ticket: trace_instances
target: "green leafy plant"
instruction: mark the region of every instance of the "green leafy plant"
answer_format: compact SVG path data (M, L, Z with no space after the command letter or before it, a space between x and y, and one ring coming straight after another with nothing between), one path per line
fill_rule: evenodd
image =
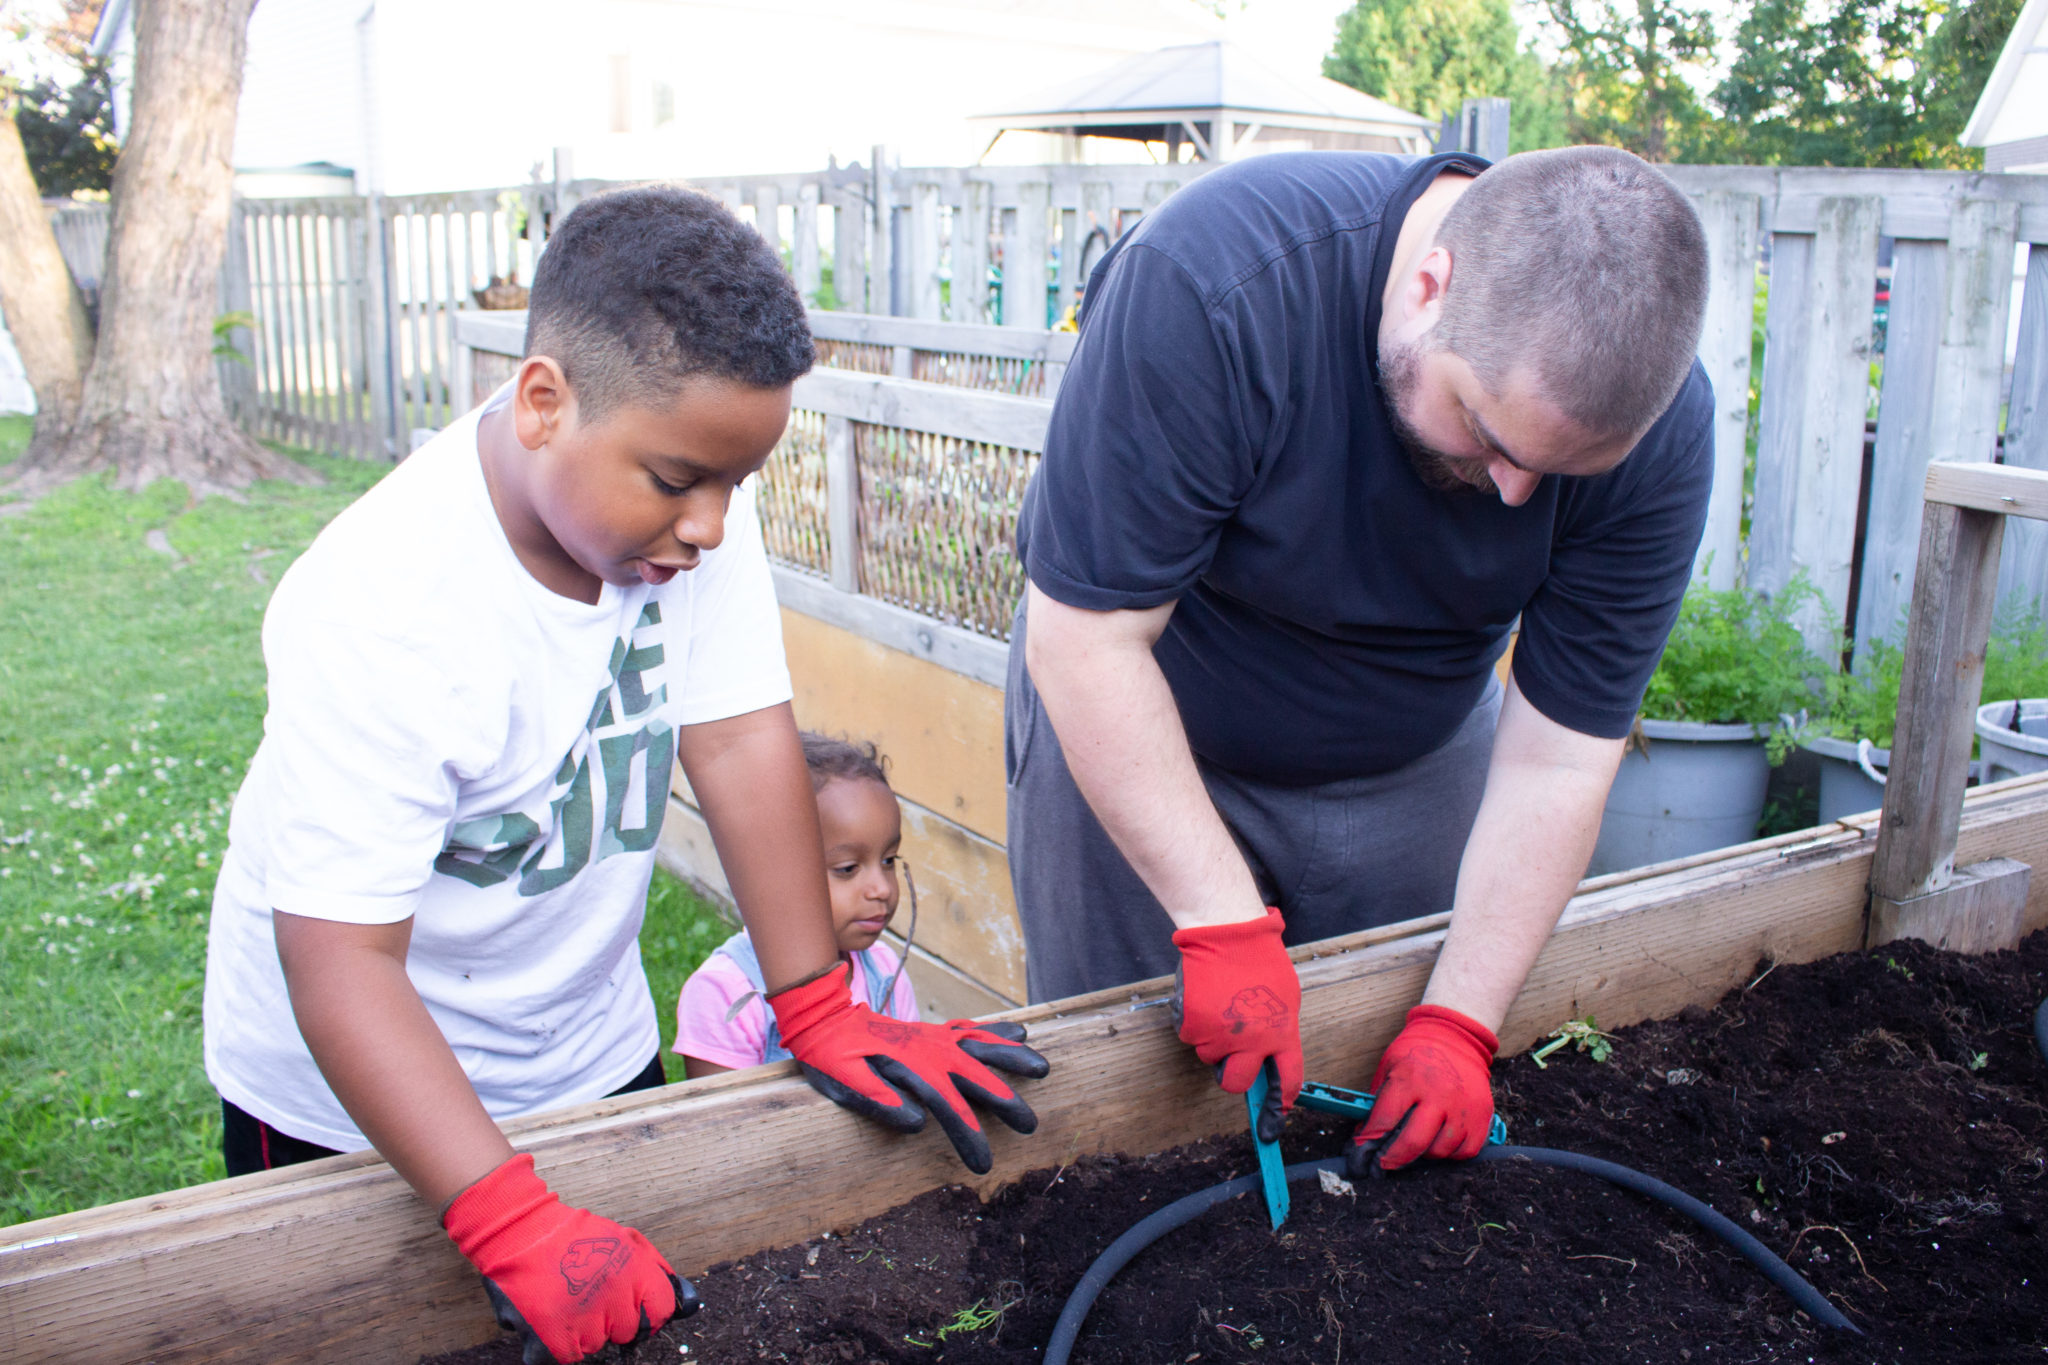
M1580 1053L1588 1053L1595 1063L1604 1063L1613 1051L1613 1036L1598 1030L1594 1016L1589 1015L1583 1019L1567 1021L1550 1035L1551 1041L1531 1053L1531 1059L1541 1069L1547 1069L1547 1058L1567 1046L1574 1046Z
M1876 748L1889 749L1894 742L1898 700L1904 664L1904 648L1892 639L1865 644L1852 671L1829 679L1827 706L1820 728L1827 734L1851 740L1868 739ZM2048 622L2033 608L2011 607L1998 614L1988 645L1981 697L1985 702L2048 697Z
M247 311L233 311L216 316L210 331L215 339L210 353L216 357L229 358L246 365L251 363L248 357L235 345L232 333L238 329L253 329L256 323L254 316Z
M1717 591L1698 580L1688 589L1659 665L1646 690L1641 714L1657 720L1774 726L1782 716L1809 708L1819 695L1827 667L1809 647L1795 619L1805 606L1825 607L1825 599L1802 573L1777 594L1767 595L1741 587ZM1772 761L1781 761L1791 742L1781 731L1772 733Z

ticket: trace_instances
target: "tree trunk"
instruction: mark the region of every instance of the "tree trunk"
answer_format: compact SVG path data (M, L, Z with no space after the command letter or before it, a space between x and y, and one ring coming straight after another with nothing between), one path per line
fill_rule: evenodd
M31 172L11 109L0 110L0 240L8 244L0 254L0 307L38 402L34 434L27 458L38 458L47 450L60 447L77 412L93 349L92 333L81 295L63 258Z
M115 167L109 257L102 290L98 343L69 441L22 475L31 487L112 469L117 487L135 489L162 477L182 480L196 497L233 491L260 477L315 481L309 470L264 448L235 427L227 413L211 348L233 183L232 150L248 23L255 0L135 0L136 49L131 130Z

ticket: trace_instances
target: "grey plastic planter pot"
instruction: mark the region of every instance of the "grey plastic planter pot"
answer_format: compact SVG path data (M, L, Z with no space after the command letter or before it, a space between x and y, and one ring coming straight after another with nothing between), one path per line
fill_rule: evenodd
M1819 770L1818 822L1828 825L1844 816L1881 809L1885 787L1870 777L1859 762L1857 741L1817 736L1803 739L1800 746L1816 756ZM1870 754L1871 764L1881 772L1889 770L1890 750L1873 747Z
M2048 699L2030 699L2019 701L1998 701L1981 706L1977 713L1976 730L1986 782L2048 770ZM2012 727L2017 709L2018 730Z
M1649 752L1632 747L1624 756L1606 805L1589 876L1689 856L1753 839L1765 803L1769 769L1762 727L1645 720L1640 723Z

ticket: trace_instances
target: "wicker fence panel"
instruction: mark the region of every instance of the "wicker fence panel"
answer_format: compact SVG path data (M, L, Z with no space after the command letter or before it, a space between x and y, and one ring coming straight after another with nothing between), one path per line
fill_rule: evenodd
M1028 397L1045 397L1047 367L1040 361L1016 357L997 357L955 352L914 350L911 359L911 377L919 380L978 390Z
M1014 448L856 421L853 428L860 491L859 508L861 590L867 594L985 636L1006 640L1024 579L1013 545L1019 501L1040 456Z
M826 417L820 413L798 409L792 413L788 429L758 477L756 499L769 558L788 566L819 574L829 574L830 560L825 432Z
M814 338L818 365L843 370L873 374L886 375L891 373L894 347L860 342Z

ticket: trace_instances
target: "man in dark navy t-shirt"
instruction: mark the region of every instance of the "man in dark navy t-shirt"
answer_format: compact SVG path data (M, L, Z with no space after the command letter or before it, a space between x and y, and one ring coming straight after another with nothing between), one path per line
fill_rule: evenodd
M1708 281L1704 236L1686 199L1654 168L1614 148L1571 148L1486 163L1460 155L1415 159L1356 153L1276 154L1224 167L1184 188L1114 247L1090 279L1075 352L1018 526L1029 586L1017 620L1006 709L1010 857L1036 1000L1179 971L1183 1038L1240 1093L1270 1060L1288 1105L1300 1084L1299 987L1283 946L1449 909L1450 929L1428 988L1372 1080L1381 1100L1353 1143L1354 1166L1477 1154L1493 1112L1488 1073L1500 1024L1586 865L1625 737L1691 574L1712 474L1711 390L1695 358ZM1505 689L1494 670L1517 618L1521 627Z

